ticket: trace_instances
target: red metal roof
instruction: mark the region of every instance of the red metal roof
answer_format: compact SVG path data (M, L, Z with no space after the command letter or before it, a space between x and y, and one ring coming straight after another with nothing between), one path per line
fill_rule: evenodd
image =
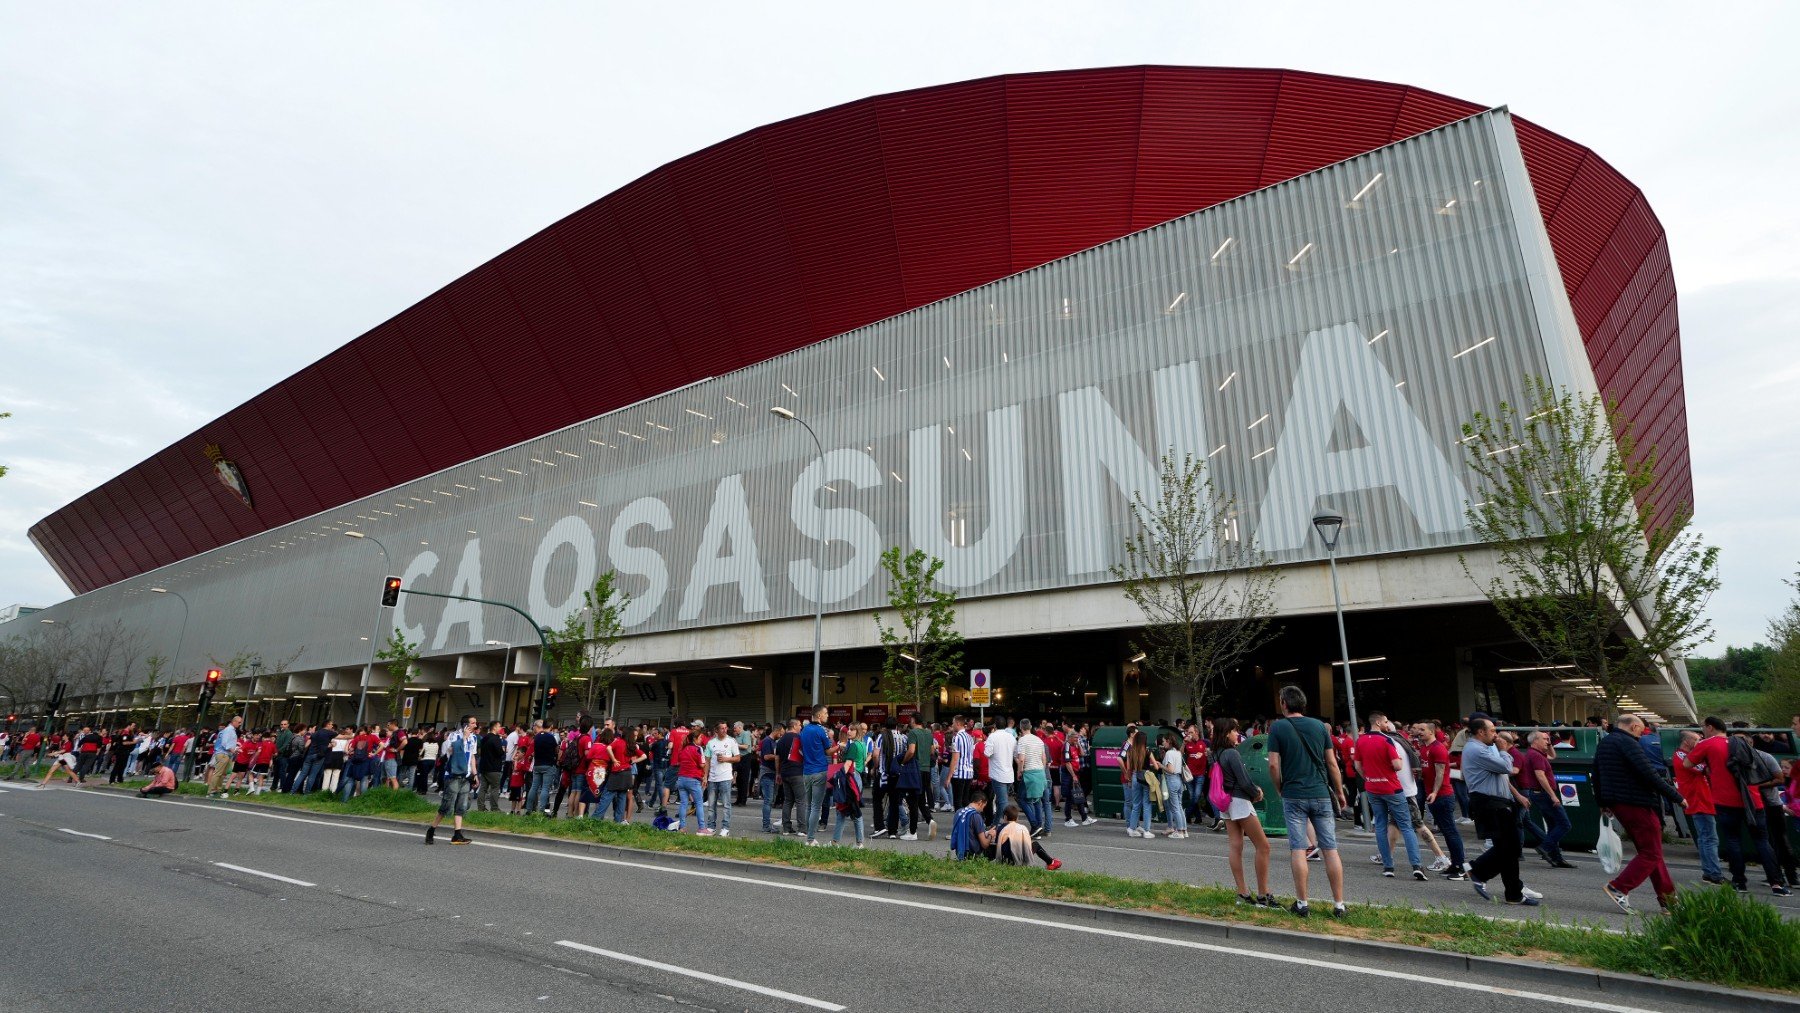
M1134 67L1013 75L878 96L755 129L662 167L568 216L41 521L30 536L75 592L90 590L698 380L769 358L1470 115L1482 106L1405 86L1282 70ZM1692 500L1675 290L1663 230L1639 191L1593 152L1521 119L1517 134L1599 384L1660 454L1651 517L1662 521ZM214 477L202 448L217 442L246 474L256 507L247 511Z

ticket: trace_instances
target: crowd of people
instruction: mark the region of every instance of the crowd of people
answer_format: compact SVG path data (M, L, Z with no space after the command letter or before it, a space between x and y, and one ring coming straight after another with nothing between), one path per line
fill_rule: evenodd
M167 795L186 779L204 779L207 795L329 792L346 802L378 786L439 797L438 814L424 839L431 845L443 820L452 821L452 844L468 843L461 826L467 810L633 822L643 813L657 829L728 838L736 808L760 809L761 832L862 849L867 839L935 840L943 813L949 857L1061 868L1046 848L1055 827L1097 824L1088 800L1096 784L1117 777L1127 837L1182 840L1201 827L1223 835L1240 903L1274 907L1265 812L1276 808L1286 829L1295 898L1286 910L1308 916L1311 865L1324 867L1334 916L1346 911L1338 831L1343 824L1374 835L1372 861L1385 877L1468 882L1482 898L1535 907L1544 896L1524 883L1521 862L1527 846L1551 869L1572 868L1561 847L1571 824L1552 762L1574 744L1573 729L1505 730L1479 711L1453 726L1431 719L1404 724L1372 711L1358 734L1307 715L1307 696L1291 685L1280 690L1281 717L1242 723L1229 716L1156 728L1125 726L1118 751L1095 751L1087 722L1014 718L832 722L827 707L783 724L689 722L625 727L585 715L562 728L545 721L509 726L467 716L454 728L289 723L247 731L238 717L205 729L79 728L0 734L0 755L15 777L50 758L42 781L149 778L142 795ZM1676 889L1662 854L1665 824L1695 841L1704 881L1749 890L1745 838L1771 892L1784 897L1800 879L1800 761L1778 762L1774 745L1714 717L1681 734L1679 750L1665 758L1656 731L1634 714L1603 723L1592 776L1595 801L1633 841L1635 854L1603 888L1611 901L1629 912L1631 892L1648 881L1661 907L1672 904ZM1266 744L1267 777L1255 777L1239 746L1255 735ZM1467 826L1481 850L1471 858Z

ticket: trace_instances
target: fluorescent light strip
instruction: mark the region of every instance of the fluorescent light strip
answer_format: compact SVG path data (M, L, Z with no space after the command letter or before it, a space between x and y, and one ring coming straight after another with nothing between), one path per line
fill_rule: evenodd
M1234 243L1234 237L1228 236L1219 246L1215 251L1210 258L1210 262L1216 262L1228 249Z
M1252 456L1251 460L1255 460L1265 456L1273 451L1274 447L1270 447Z
M598 508L598 504L587 500L578 500L578 505L594 508Z
M728 401L741 407L748 407L746 404L726 394L725 399Z
M1459 359L1468 354L1476 350L1497 340L1497 336L1489 336L1483 340L1458 352L1453 354L1452 359Z
M792 396L798 398L798 393L784 382L779 385Z
M683 410L687 413L705 419L712 419L712 416L692 408L684 408Z
M1209 453L1207 456L1209 460L1213 457L1226 450L1228 445L1226 444L1221 444Z
M1266 413L1255 421L1247 426L1247 430L1253 430L1271 418L1271 413Z
M1315 244L1312 242L1308 242L1287 262L1287 266L1291 268L1297 266L1302 259L1314 249Z
M1403 380L1398 382L1394 385L1396 390L1405 387L1407 381Z
M1380 341L1389 334L1391 329L1383 329L1366 343L1368 345L1372 345Z
M1165 313L1173 313L1187 297L1187 293L1184 291L1177 295L1171 303L1165 308Z
M1377 172L1366 184L1351 197L1352 202L1359 201L1377 185L1384 177L1384 172Z
M1233 370L1227 377L1218 387L1216 391L1221 392L1234 381L1239 372Z
M967 461L972 461L972 457L966 447L965 448L961 448L961 452Z
M871 366L872 370L881 382L886 382L887 379L884 373L876 366Z

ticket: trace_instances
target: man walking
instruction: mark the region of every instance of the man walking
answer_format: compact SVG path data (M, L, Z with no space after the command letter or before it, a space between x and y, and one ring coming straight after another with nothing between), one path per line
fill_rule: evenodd
M239 729L242 725L242 716L235 715L222 726L214 739L212 756L207 775L207 798L220 797L222 780L232 771L239 744Z
M1664 860L1661 818L1663 798L1680 805L1686 805L1679 792L1662 778L1638 741L1644 722L1635 714L1620 714L1614 719L1611 730L1601 739L1595 753L1593 781L1594 791L1603 816L1609 811L1621 822L1635 846L1635 856L1603 889L1620 910L1630 913L1629 892L1649 878L1661 907L1668 910L1676 890Z
M1280 690L1280 703L1286 716L1272 723L1269 734L1269 774L1281 797L1290 850L1290 865L1297 899L1290 909L1298 917L1307 917L1310 910L1308 898L1308 835L1298 830L1311 825L1311 844L1321 852L1333 898L1333 917L1345 917L1343 869L1335 834L1336 813L1345 807L1344 787L1328 728L1319 720L1305 715L1307 696L1297 686L1289 685Z
M463 818L470 806L471 774L477 771L480 742L478 718L471 714L463 715L460 727L443 740L439 758L444 774L439 808L426 832L424 844L434 844L435 833L447 814L453 818L452 845L465 845L472 843L462 833Z
M1391 726L1383 712L1376 711L1369 713L1369 727L1356 743L1356 755L1361 767L1363 789L1369 800L1372 824L1384 877L1395 878L1389 831L1390 824L1397 830L1404 844L1414 880L1424 882L1427 878L1422 868L1418 841L1412 825L1412 816L1398 775L1404 765L1397 746L1386 734Z
M1682 732L1672 765L1676 787L1685 801L1685 811L1691 827L1702 870L1702 880L1710 884L1721 884L1725 881L1719 857L1719 841L1715 808L1709 783L1703 770L1695 770L1687 762L1700 738L1697 732L1687 730Z
M1475 890L1484 899L1493 900L1487 883L1497 875L1503 879L1505 903L1537 907L1542 895L1525 887L1519 873L1521 841L1517 826L1518 807L1510 780L1515 771L1512 759L1495 744L1498 734L1492 721L1478 714L1469 721L1469 737L1464 747L1462 767L1470 795L1470 811L1476 822L1477 834L1490 840L1492 845L1473 862L1470 877Z
M1779 896L1788 895L1784 879L1770 843L1760 795L1744 785L1731 767L1743 767L1741 759L1736 765L1731 762L1733 745L1725 721L1715 716L1704 718L1705 734L1683 762L1691 770L1704 771L1711 790L1722 854L1730 869L1732 885L1740 894L1749 890L1741 836L1748 832L1771 889ZM1740 753L1751 750L1746 736Z
M1544 826L1536 852L1554 868L1575 868L1563 856L1559 845L1571 827L1571 821L1564 808L1550 762L1554 754L1549 734L1536 730L1528 735L1525 749L1517 755L1523 761L1519 773L1531 812L1538 816Z
M1441 834L1449 851L1450 867L1442 873L1444 878L1454 881L1467 880L1464 844L1456 820L1456 803L1451 772L1450 753L1441 725L1434 720L1417 725L1422 757L1420 792L1424 795L1425 808Z

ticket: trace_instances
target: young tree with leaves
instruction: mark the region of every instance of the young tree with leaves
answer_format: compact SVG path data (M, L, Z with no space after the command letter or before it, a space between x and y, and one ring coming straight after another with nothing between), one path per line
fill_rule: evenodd
M384 662L390 679L385 695L385 703L390 717L398 718L404 697L406 686L421 657L421 644L408 640L403 630L397 627L391 633L389 638L375 655L376 660Z
M1250 540L1242 538L1234 523L1236 504L1212 485L1203 460L1189 454L1177 460L1172 451L1162 456L1156 500L1136 494L1132 508L1137 530L1124 542L1124 560L1110 569L1125 595L1144 615L1145 627L1130 643L1149 672L1188 693L1191 715L1197 723L1217 697L1226 675L1279 633L1272 620L1280 574Z
M1754 707L1754 716L1759 723L1771 727L1785 727L1800 715L1800 595L1797 595L1769 625L1769 635L1773 650L1769 662L1763 690ZM1800 573L1795 580L1783 582L1800 593Z
M1711 639L1711 625L1702 611L1718 585L1718 551L1690 528L1691 514L1684 508L1663 523L1646 528L1640 509L1654 481L1655 450L1636 446L1628 424L1598 395L1577 395L1536 378L1520 404L1502 404L1495 414L1479 413L1463 427L1466 459L1477 480L1479 500L1466 510L1471 528L1498 556L1498 575L1486 581L1475 576L1465 555L1462 564L1516 634L1534 650L1544 664L1568 666L1572 675L1592 681L1613 709L1636 687Z
M545 627L544 631L552 672L561 691L579 696L583 711L594 712L621 673L612 663L625 632L620 618L628 600L617 591L617 572L609 570L599 575L593 586L583 592L583 607L569 614L558 628Z
M883 552L880 562L889 579L888 598L895 625L889 626L878 611L874 618L883 647L882 693L893 703L911 703L922 710L924 697L961 673L963 637L956 631L956 593L939 587L936 580L944 561L916 549L904 555L896 545Z

